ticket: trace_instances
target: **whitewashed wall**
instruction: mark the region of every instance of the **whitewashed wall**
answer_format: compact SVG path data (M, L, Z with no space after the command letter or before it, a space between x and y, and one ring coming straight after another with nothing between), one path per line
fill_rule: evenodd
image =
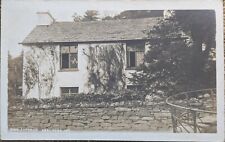
M54 62L55 73L53 79L52 85L52 89L48 94L48 88L45 86L48 86L49 82L42 81L41 85L41 87L40 87L37 82L34 87L27 93L28 88L26 84L25 83L25 68L23 71L23 96L27 98L45 98L58 97L62 94L61 93L60 87L79 87L79 93L87 93L89 90L87 83L88 79L88 72L87 70L88 58L84 53L88 53L88 48L93 47L100 44L78 44L78 70L74 71L69 71L61 70L60 67L60 46L58 45L46 45L42 47L42 49L36 46L24 46L24 56L23 61L24 59L23 66L27 66L28 61L28 57L31 56L38 61L39 65L39 69L40 71L39 73L41 80L43 80L41 74L48 74L50 69L48 69L54 65L52 65ZM49 48L54 48L55 50L56 56L52 62L53 58L47 56L52 53L47 49L51 49ZM126 65L124 68L126 77L128 78L132 76L129 74L135 72L135 70L126 70ZM113 43L101 43L101 45L106 45L115 44ZM126 51L126 45L124 42L123 46L125 51ZM127 85L131 84L127 79ZM126 57L124 57L125 59L125 66L126 64Z

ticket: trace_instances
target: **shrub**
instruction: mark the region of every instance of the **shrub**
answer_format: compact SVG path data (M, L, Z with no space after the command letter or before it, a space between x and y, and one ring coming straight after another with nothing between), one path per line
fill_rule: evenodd
M45 99L41 99L39 100L34 98L30 99L25 99L23 104L26 106L33 108L46 106L49 107L54 107L58 105L62 105L60 106L67 105L74 106L78 104L94 104L107 103L107 104L119 102L125 102L123 103L129 102L133 102L138 101L143 102L145 99L145 94L141 94L144 92L128 90L122 90L124 91L119 91L106 93L104 94L92 93L86 94L82 93L75 95L58 97Z
M24 101L24 105L32 105L32 106L36 105L40 105L41 103L38 99L34 98L30 99L25 99Z

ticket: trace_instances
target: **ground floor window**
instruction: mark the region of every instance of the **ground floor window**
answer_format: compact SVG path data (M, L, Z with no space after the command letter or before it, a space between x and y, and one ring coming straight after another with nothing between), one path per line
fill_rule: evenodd
M79 91L79 87L61 87L61 94L64 96L68 96L77 94Z

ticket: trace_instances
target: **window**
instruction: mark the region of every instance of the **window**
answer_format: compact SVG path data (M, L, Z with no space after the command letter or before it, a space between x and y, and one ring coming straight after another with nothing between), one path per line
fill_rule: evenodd
M129 67L135 67L136 65L136 59L135 52L134 51L130 51L129 54Z
M74 69L78 68L78 55L77 46L61 46L61 69Z
M68 96L77 94L79 92L79 88L77 87L61 87L61 94L64 96Z
M138 66L143 63L144 55L145 43L142 41L135 41L127 43L127 68L134 68Z

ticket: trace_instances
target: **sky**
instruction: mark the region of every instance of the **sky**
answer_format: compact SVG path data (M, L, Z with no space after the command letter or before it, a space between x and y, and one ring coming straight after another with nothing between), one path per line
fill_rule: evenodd
M72 17L75 12L79 15L84 15L86 10L98 10L101 17L108 16L112 16L121 12L121 11L134 9L138 10L143 9L149 9L145 5L145 1L141 3L136 1L128 2L126 0L122 1L116 0L113 1L109 0L85 0L87 1L81 0L23 0L3 0L2 5L2 28L7 32L3 32L2 36L4 37L4 44L8 49L11 55L15 57L21 54L22 48L20 44L23 40L32 30L36 26L38 22L38 17L36 13L39 12L46 12L46 11L50 12L53 17L58 21L73 21Z

